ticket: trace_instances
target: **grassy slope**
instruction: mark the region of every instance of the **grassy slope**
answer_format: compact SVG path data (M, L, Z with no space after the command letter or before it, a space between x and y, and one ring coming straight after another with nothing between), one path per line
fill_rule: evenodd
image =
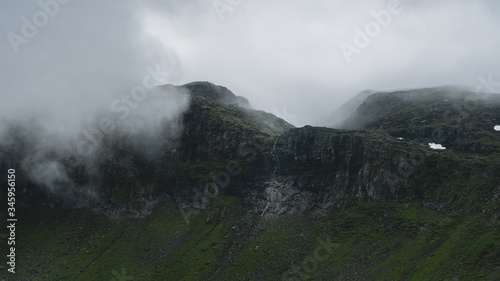
M309 272L301 271L302 276L315 280L448 280L458 276L462 280L498 280L498 259L500 252L498 226L481 216L445 215L422 207L422 203L373 203L345 202L345 208L331 210L330 216L319 219L305 216L285 217L273 222L254 220L242 212L236 198L218 197L213 200L210 210L201 212L187 224L173 204L165 204L145 219L115 219L78 212L63 213L49 208L20 215L18 234L18 253L17 274L11 280L92 280L129 280L124 277L132 277L136 280L241 280L281 280L284 272L313 256L318 243L318 238L339 244L331 253L319 251L328 258L319 262Z

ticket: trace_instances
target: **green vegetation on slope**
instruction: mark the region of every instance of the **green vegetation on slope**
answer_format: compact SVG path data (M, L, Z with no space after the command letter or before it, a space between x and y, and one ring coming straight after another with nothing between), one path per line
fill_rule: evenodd
M297 271L286 276L306 277L310 280L427 280L494 280L498 277L498 258L500 251L498 225L482 215L458 216L444 214L424 208L422 202L362 203L347 198L342 209L332 209L327 217L316 218L306 214L299 216L285 216L275 221L260 220L248 215L240 206L238 200L230 197L217 197L211 208L200 212L187 223L173 204L165 204L143 219L109 218L78 211L64 212L46 208L34 213L25 213L19 227L17 273L12 280L118 280L115 276L132 277L136 280L239 280L280 280L286 272ZM315 262L315 250L322 245L319 241L336 243L329 251L319 250L320 260Z

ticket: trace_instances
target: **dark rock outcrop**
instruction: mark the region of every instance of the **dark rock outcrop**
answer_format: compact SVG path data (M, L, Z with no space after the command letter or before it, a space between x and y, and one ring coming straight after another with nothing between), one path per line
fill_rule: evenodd
M346 127L358 130L342 130L307 126L302 128L296 128L274 115L252 109L246 99L238 97L225 88L205 82L195 82L180 87L190 92L190 107L178 117L163 124L154 135L148 136L122 131L104 137L96 153L88 158L48 147L42 155L41 168L45 178L43 182L28 176L29 171L23 170L23 162L42 144L26 139L21 143L13 141L0 147L2 155L1 168L20 167L19 200L27 204L39 204L68 208L83 208L106 214L144 216L157 204L163 200L175 200L180 208L205 208L207 203L206 188L212 188L217 193L238 196L256 216L269 218L308 211L323 215L329 207L339 205L346 197L362 201L423 200L435 208L449 207L455 199L439 195L441 186L428 185L440 177L432 172L446 165L458 165L463 161L448 152L437 152L418 145L427 142L440 142L454 150L471 153L482 152L491 153L498 145L490 140L499 137L486 134L487 142L480 140L473 143L469 132L479 134L486 130L492 131L494 122L500 123L497 96L474 101L474 107L464 109L467 115L463 117L463 111L452 111L468 99L472 94L441 89L372 94L345 123ZM467 182L477 174L474 168L464 165L449 171L449 181ZM22 138L27 132L21 128L12 128L12 136ZM494 185L485 185L483 193L490 194ZM178 88L174 86L162 86L159 90L167 91ZM487 174L494 179L497 168L491 168Z

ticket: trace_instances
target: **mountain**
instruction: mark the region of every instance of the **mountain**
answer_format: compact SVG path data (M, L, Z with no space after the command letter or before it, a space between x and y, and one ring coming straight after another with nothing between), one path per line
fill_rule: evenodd
M196 82L180 86L167 85L157 88L159 92L190 100L187 109L148 134L119 128L103 137L93 155L80 156L54 146L41 150L41 141L25 137L35 130L20 126L10 127L10 141L0 145L2 173L15 166L17 181L16 203L19 208L17 236L17 274L9 280L149 280L380 280L496 280L499 276L499 234L498 230L500 167L497 147L500 143L500 133L492 129L500 122L499 95L482 95L450 87L378 93L366 92L350 104L342 129L306 126L298 128L271 114L251 108L249 102L223 87L206 82ZM447 150L434 150L427 143L441 143Z
M485 93L479 94L457 87L440 87L434 88L372 94L341 126L347 129L383 130L392 136L406 139L416 143L425 145L430 142L442 143L446 147L456 152L473 153L492 153L499 150L498 143L498 133L494 130L495 126L500 124L500 96L496 94L489 94Z

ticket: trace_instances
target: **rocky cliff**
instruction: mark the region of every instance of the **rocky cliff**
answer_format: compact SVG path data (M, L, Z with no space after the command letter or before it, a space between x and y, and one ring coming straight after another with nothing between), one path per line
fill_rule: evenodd
M373 94L346 121L344 127L357 130L348 130L310 127L296 128L271 114L251 109L248 101L231 93L228 89L205 82L196 82L181 86L189 91L190 107L174 120L163 123L156 135L146 137L139 134L121 132L105 136L96 154L91 157L70 154L48 148L43 154L51 161L44 161L55 175L40 181L32 177L26 177L20 183L24 191L21 200L25 203L57 205L66 208L87 208L99 212L141 212L167 197L189 206L195 190L215 181L219 193L239 196L257 213L272 217L284 214L310 210L323 212L344 198L353 197L362 201L391 200L436 199L424 188L432 169L452 163L475 160L457 158L457 152L483 153L478 163L490 159L488 155L496 151L499 137L492 127L500 121L500 99L494 94L483 100L474 97L473 93L444 88ZM40 144L36 140L25 140L2 147L3 167L12 166L27 167L26 159L37 160L29 156ZM462 181L475 170L472 166L444 172L455 175L454 179ZM449 150L443 152L430 149L426 142L442 143ZM488 178L498 175L496 166L488 166L483 175ZM13 128L14 136L21 138L25 131ZM226 171L229 164L237 173L232 176ZM164 86L162 90L167 92L176 87ZM77 156L82 159L76 165L72 162ZM493 183L489 188L490 196L494 189Z
M448 265L445 260L458 256L470 263L466 269L456 271L470 280L481 276L489 278L498 273L498 265L493 260L498 251L494 237L498 237L500 167L498 163L499 133L492 128L500 122L498 95L481 96L461 89L441 88L370 94L345 121L342 129L305 126L299 129L272 114L252 109L248 101L225 88L206 82L196 82L181 86L163 86L156 90L167 93L174 92L189 99L189 106L176 117L161 123L153 132L129 131L120 127L110 134L104 134L91 154L83 155L73 148L79 143L41 142L37 126L11 125L8 137L0 147L2 172L15 166L17 172L17 201L28 217L56 224L35 210L41 209L63 220L62 225L69 226L63 237L95 252L81 258L87 263L84 269L77 265L46 265L43 255L38 263L53 268L75 268L59 276L66 278L87 278L105 270L108 265L92 266L105 253L114 264L122 264L120 255L113 254L131 245L128 236L147 227L148 239L137 238L138 252L124 254L151 260L140 267L127 263L136 273L143 272L144 280L157 276L176 276L182 280L231 280L239 276L244 280L268 280L313 277L317 280L331 280L331 275L343 280L377 279L386 280L423 277L426 272L438 272L442 278L455 278L456 264ZM295 265L303 260L324 234L335 236L346 248L335 254L328 251L328 269L320 270L297 269ZM72 248L43 248L47 255L80 256ZM40 227L36 222L25 238L40 241ZM74 216L95 231L95 235L73 225ZM108 235L113 237L103 249L94 239ZM41 277L42 268L33 264L33 271L24 276ZM444 144L447 150L436 150L429 147L428 142ZM398 264L412 264L417 259L421 271L414 271L410 265L400 268ZM440 271L427 263L437 263L452 271ZM196 264L197 268L189 271L178 264ZM465 247L459 237L476 241ZM464 234L463 229L472 230L472 225L481 231ZM462 253L460 247L479 252ZM93 217L103 221L92 224Z

